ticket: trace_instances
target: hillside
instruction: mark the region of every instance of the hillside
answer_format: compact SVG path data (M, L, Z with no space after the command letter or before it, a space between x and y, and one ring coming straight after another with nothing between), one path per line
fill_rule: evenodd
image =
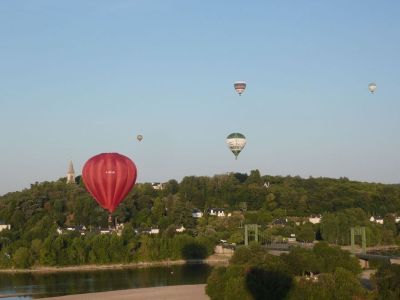
M90 263L129 262L140 260L178 259L188 257L204 257L212 253L214 245L220 240L238 244L243 243L243 224L254 223L261 225L260 233L262 242L281 240L295 233L298 240L305 241L320 239L343 245L350 244L349 228L360 224L367 227L367 245L391 244L399 240L399 227L395 217L400 211L400 185L392 185L351 181L347 179L285 177L275 176L261 176L257 169L248 174L236 173L206 177L187 176L179 183L173 179L162 185L163 189L154 189L150 183L138 184L113 214L114 219L125 228L120 230L121 235L101 235L98 230L108 227L108 213L93 200L77 177L77 184L66 184L65 177L53 182L36 183L24 191L9 193L0 198L0 220L11 225L11 230L3 230L0 234L0 266L63 265ZM225 213L225 217L208 216L207 212L201 219L192 216L193 208L205 213L209 208L218 208ZM322 215L321 224L312 224L308 222L309 215ZM371 215L384 217L384 225L370 222ZM100 251L110 247L118 250L114 256ZM160 230L148 235L152 227ZM19 265L22 256L26 262ZM179 227L184 232L176 232Z

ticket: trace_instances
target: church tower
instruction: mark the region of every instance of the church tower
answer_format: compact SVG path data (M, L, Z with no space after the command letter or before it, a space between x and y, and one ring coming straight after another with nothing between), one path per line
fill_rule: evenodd
M68 166L67 177L67 184L75 184L75 173L72 161L70 161Z

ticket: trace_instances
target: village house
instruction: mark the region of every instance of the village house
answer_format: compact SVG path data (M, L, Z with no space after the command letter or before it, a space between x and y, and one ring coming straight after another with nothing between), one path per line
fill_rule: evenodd
M11 229L11 225L9 224L5 224L5 223L0 221L0 232L4 230L9 230Z
M375 216L377 217L371 216L370 219L371 222L375 222L375 223L383 225L384 223L384 221L382 217L380 216Z
M225 217L226 215L225 210L220 208L210 208L208 211L210 216Z
M182 224L181 227L177 228L176 227L176 232L181 233L185 231L186 230L184 226Z
M195 218L202 218L203 216L203 212L198 209L193 209L192 213L192 217Z
M319 224L321 221L322 217L320 216L310 216L308 220L309 220L310 223L315 224Z
M163 183L155 182L153 183L152 184L152 188L156 190L163 190L164 186L164 185Z

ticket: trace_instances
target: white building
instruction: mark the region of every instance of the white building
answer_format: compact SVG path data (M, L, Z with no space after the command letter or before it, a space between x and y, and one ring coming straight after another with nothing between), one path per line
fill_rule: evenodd
M163 190L164 186L163 183L155 182L153 183L152 184L153 189L158 190Z
M72 161L70 161L68 166L67 175L67 184L75 184L75 173Z
M192 212L192 217L195 218L202 218L203 216L203 212L197 209L194 209Z
M296 234L292 234L294 233L290 234L290 237L287 239L289 243L292 242L296 242Z
M378 217L371 216L370 219L371 222L375 222L375 223L383 225L384 223L384 222L383 218L378 216Z
M177 228L176 227L176 232L181 233L185 231L186 230L184 226L182 224L181 227Z
M151 228L149 233L152 234L159 234L159 229L157 228Z
M6 229L10 230L11 229L11 225L9 224L0 224L0 232L4 230L8 230Z
M310 217L309 218L309 222L313 224L319 224L321 221L321 216L312 216Z
M219 208L213 208L209 209L209 215L220 217L225 217L226 215L224 210Z

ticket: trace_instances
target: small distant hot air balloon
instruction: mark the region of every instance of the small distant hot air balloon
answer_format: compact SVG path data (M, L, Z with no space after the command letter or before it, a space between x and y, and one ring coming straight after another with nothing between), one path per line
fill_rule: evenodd
M245 146L246 144L246 139L244 135L240 133L231 133L226 139L226 143L227 143L229 148L235 156L235 158L236 160L239 154Z
M90 158L84 165L82 173L83 180L86 188L96 201L105 209L109 211L110 215L116 209L119 204L127 195L133 187L136 181L137 175L137 170L133 161L127 157L117 153L103 153Z
M241 95L245 90L246 88L246 83L243 81L238 81L234 83L234 88L239 95L240 97Z
M143 136L141 135L137 135L137 139L140 143L143 138Z
M368 86L369 91L373 94L375 91L377 87L378 86L374 83L370 83Z

